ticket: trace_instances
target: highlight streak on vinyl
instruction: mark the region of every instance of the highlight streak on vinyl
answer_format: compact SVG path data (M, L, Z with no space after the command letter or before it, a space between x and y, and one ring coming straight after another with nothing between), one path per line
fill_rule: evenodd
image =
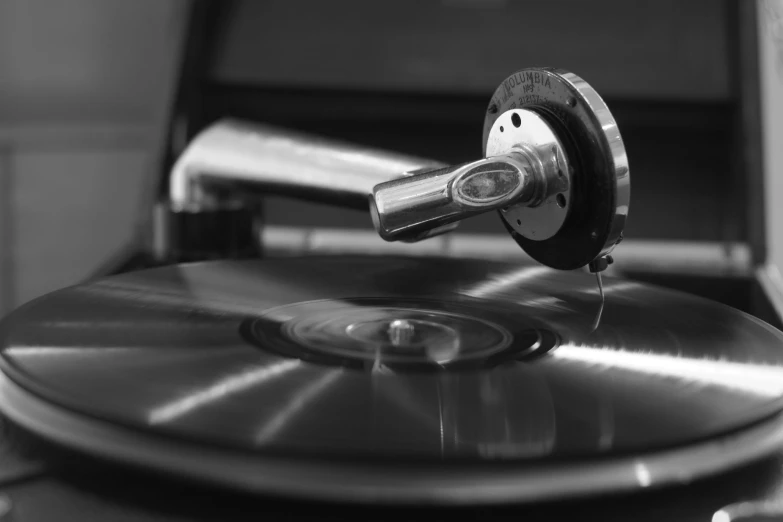
M562 496L560 476L570 479L572 494L596 491L596 482L638 488L691 477L682 458L654 460L674 449L702 467L702 476L744 463L764 449L722 444L739 433L753 431L783 410L783 334L763 322L714 302L631 281L605 278L606 304L599 329L589 332L600 298L591 276L502 263L431 258L321 256L317 257L195 263L126 274L61 290L32 302L5 318L0 328L0 363L11 384L66 416L92 418L134 437L209 450L225 465L226 486L254 477L259 493L284 493L281 479L303 491L327 490L344 501L361 488L369 497L450 498L475 495L488 502L498 498L500 482L507 500ZM175 472L187 474L193 459L178 458L151 443L144 465L164 470L164 461L177 462ZM387 327L403 320L415 324L413 342L398 342ZM62 425L43 416L30 424L41 435L63 432ZM501 463L506 469L526 474L523 481L480 472ZM86 452L101 442L91 430L79 434ZM422 490L415 469L441 475ZM611 462L619 471L601 475L583 469ZM346 464L359 462L363 474L345 482ZM692 449L711 440L720 442L707 458ZM316 460L323 475L289 470ZM459 346L459 352L439 351L431 357L432 347ZM235 457L252 472L236 475ZM270 472L270 459L281 466Z
M445 441L444 418L444 408L443 399L440 388L439 383L437 383L438 385L436 388L437 396L439 429L441 458L445 457Z
M770 494L769 500L763 499L752 501L741 502L725 506L714 513L711 522L775 522L783 519L783 502Z
M25 346L23 347L16 347L8 349L8 353L18 356L26 357L30 356L37 357L54 357L87 356L90 351L104 355L107 352L121 352L138 351L138 347L127 346L93 347L67 347L45 346Z
M304 409L315 399L330 386L337 381L342 372L338 369L328 372L323 376L300 391L285 405L282 410L265 424L259 431L256 440L260 445L276 437L295 416Z
M461 293L477 298L488 298L492 297L498 293L507 291L509 287L517 286L526 281L534 281L544 275L550 274L552 270L546 267L535 266L533 267L523 267L506 273L494 275L490 280L482 282L476 285L463 289Z
M705 385L711 385L766 397L779 397L783 391L783 367L767 365L759 365L712 359L692 359L659 353L634 352L608 347L565 344L551 354L554 358L603 366L607 368L627 370L664 378L676 378Z
M248 370L241 373L224 378L204 389L189 394L182 398L154 409L149 414L148 422L152 425L171 421L204 406L226 398L230 394L236 393L278 377L300 366L301 360L287 360L286 361Z

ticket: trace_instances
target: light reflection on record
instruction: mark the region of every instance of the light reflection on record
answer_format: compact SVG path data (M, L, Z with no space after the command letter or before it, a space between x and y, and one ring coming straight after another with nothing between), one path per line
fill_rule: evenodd
M509 265L444 259L328 257L193 264L127 274L56 292L23 307L4 320L3 361L7 374L16 382L54 404L153 434L165 434L260 454L373 459L380 461L553 462L571 458L618 456L688 444L735 430L778 412L783 401L783 337L777 330L732 309L681 293L609 278L605 282L607 300L600 328L590 331L599 302L594 279L588 275Z

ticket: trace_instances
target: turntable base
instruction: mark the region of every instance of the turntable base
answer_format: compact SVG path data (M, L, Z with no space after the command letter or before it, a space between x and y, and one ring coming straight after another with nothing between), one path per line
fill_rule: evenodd
M34 520L38 522L56 522L77 517L82 522L102 522L108 520L126 522L178 522L183 521L258 520L259 516L298 521L332 520L425 521L437 517L458 521L478 519L504 521L524 519L533 522L553 520L604 520L608 522L635 520L646 522L666 520L685 522L710 521L720 508L761 497L772 502L783 500L783 459L774 457L688 485L650 489L632 494L611 494L584 499L562 500L521 505L437 507L373 506L351 503L292 501L271 496L250 495L218 488L208 488L201 484L132 467L122 467L43 443L29 434L14 428L13 437L24 436L27 446L47 462L38 474L3 482L2 496L10 505L9 520ZM6 431L6 436L0 443L5 444L10 434Z

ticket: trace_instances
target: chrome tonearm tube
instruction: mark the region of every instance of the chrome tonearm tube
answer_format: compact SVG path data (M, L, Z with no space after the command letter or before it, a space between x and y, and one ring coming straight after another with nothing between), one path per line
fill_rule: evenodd
M565 270L587 266L599 273L611 259L607 256L621 239L630 197L630 180L625 148L614 118L599 95L583 79L563 70L534 68L519 71L505 79L493 95L485 115L482 159L452 167L441 162L353 145L271 127L232 120L219 121L196 136L177 161L170 177L170 210L173 215L190 216L242 207L252 195L279 194L360 209L369 209L376 231L387 241L417 241L453 230L462 219L493 210L498 211L510 235L529 255L544 265Z

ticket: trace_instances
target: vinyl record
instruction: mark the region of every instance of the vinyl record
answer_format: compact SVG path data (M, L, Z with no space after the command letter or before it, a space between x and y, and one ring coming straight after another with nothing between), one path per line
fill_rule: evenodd
M765 323L730 308L689 295L627 281L605 278L606 304L599 328L592 330L600 300L593 276L528 266L449 259L384 258L356 256L197 263L131 273L61 290L33 301L7 317L2 324L2 409L11 419L56 442L113 459L258 492L347 501L458 503L516 502L642 488L694 478L724 470L765 454L783 441L779 412L783 403L783 335Z

